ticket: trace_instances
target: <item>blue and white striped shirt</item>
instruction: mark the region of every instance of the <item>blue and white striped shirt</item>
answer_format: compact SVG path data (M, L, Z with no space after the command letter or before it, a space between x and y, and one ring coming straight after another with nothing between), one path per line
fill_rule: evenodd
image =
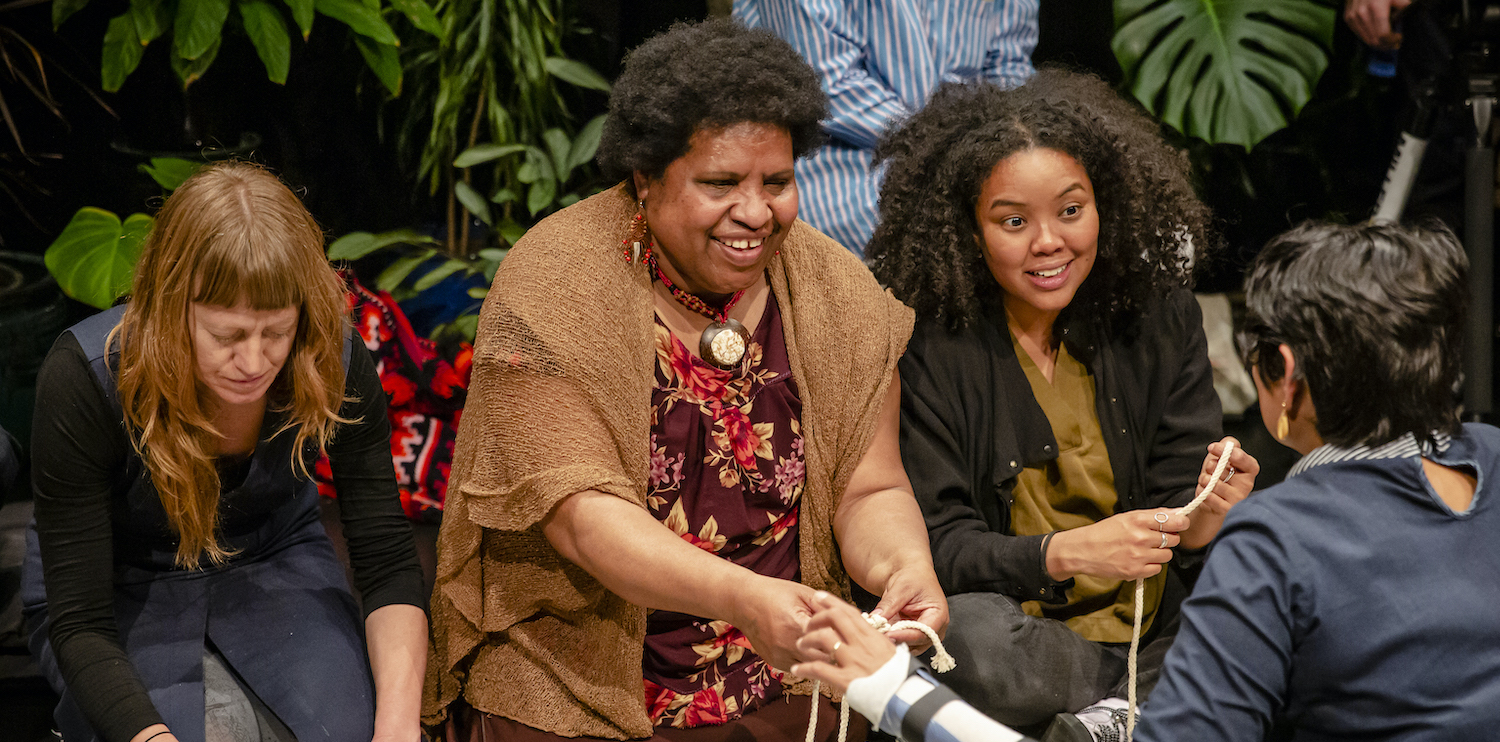
M831 116L823 123L831 142L796 165L801 200L800 217L861 255L877 221L879 173L871 171L872 151L883 132L922 106L940 82L985 79L1006 86L1019 85L1032 75L1031 54L1037 44L1039 0L734 0L733 16L748 26L766 28L786 40L813 65L831 102Z

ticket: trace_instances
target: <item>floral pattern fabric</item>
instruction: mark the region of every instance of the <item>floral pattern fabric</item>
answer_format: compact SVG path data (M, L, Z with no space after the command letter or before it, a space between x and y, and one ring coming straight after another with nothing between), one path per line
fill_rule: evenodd
M763 575L790 580L799 580L798 511L806 473L800 424L801 402L785 351L780 315L773 296L738 369L720 370L696 358L660 321L655 326L656 379L652 397L651 460L648 510L688 543ZM721 724L738 718L781 694L781 675L754 652L744 634L730 623L664 611L649 614L643 666L647 712L655 725L685 728Z

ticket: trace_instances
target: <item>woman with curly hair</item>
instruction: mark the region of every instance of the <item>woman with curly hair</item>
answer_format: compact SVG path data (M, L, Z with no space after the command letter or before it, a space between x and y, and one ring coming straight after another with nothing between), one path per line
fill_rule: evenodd
M1127 645L1131 642L1136 579L1146 578L1141 686L1149 690L1171 636L1182 586L1165 566L1179 547L1179 565L1210 543L1228 509L1250 491L1259 465L1236 446L1227 478L1191 518L1172 513L1206 484L1221 451L1221 419L1198 308L1188 289L1190 256L1213 245L1207 209L1192 194L1185 159L1162 142L1153 123L1094 77L1046 69L1020 88L1004 90L986 84L950 84L881 145L877 156L889 166L881 197L882 220L869 250L876 275L919 315L912 341L902 362L901 452L926 520L939 578L950 599L954 625L946 644L959 666L946 680L987 715L1023 728L1057 716L1054 736L1123 725Z
M440 543L425 713L452 739L556 740L565 737L678 740L803 740L810 711L812 683L784 674L793 663L825 657L795 647L819 591L849 596L850 579L882 597L883 615L945 629L948 612L898 449L899 383L894 370L910 332L911 312L881 289L857 257L797 219L798 195L793 163L816 146L826 101L812 70L777 36L720 21L676 26L632 52L614 86L598 159L622 184L553 215L526 234L502 264L481 313L470 392L457 445ZM825 707L819 734L830 737L838 715ZM894 641L916 641L921 633L899 632Z

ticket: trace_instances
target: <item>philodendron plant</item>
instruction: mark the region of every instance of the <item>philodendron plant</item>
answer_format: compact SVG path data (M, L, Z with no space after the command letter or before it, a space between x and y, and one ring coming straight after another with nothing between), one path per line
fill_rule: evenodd
M1287 126L1311 97L1331 55L1338 3L1334 0L1114 0L1116 31L1111 44L1126 76L1126 86L1151 113L1184 134L1212 143L1238 144L1248 150L1265 137Z
M74 299L99 309L107 308L128 291L141 248L154 223L152 216L142 213L133 213L122 219L112 212L94 207L84 207L79 210L45 252L44 263L65 294ZM175 158L154 158L138 167L170 193L204 164Z

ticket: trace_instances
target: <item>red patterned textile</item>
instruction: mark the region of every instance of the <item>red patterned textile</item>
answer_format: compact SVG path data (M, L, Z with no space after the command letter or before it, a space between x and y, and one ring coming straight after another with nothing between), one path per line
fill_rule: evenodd
M697 358L659 321L656 326L656 381L652 396L651 463L647 506L652 514L690 544L761 574L794 581L799 578L798 514L806 474L800 426L802 406L786 353L779 311L772 299L738 369L720 371ZM722 724L739 718L781 695L781 675L756 654L744 634L730 623L665 611L649 612L643 666L647 713L655 725L688 728Z
M435 523L440 521L458 427L469 383L473 348L465 342L452 360L440 356L435 342L415 334L402 310L388 292L367 289L351 273L345 272L350 306L359 334L374 358L387 398L391 430L391 449L402 505L410 519ZM336 496L326 455L320 459L314 471L320 493L325 496Z

